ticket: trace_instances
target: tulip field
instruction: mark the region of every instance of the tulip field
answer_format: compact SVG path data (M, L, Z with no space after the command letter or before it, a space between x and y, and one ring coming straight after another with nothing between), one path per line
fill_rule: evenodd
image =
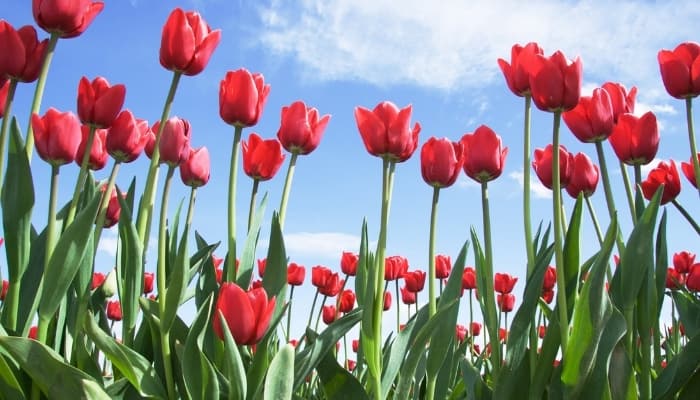
M700 262L690 250L676 251L667 236L669 213L700 235L692 208L679 202L680 190L700 193L700 159L694 131L693 99L700 95L700 44L688 41L658 52L659 77L669 96L685 106L688 150L669 161L656 161L662 127L653 111L635 112L637 88L608 81L582 96L582 61L557 50L548 55L537 43L516 44L496 62L504 78L503 86L522 104L523 149L509 148L491 126L481 125L458 140L424 136L411 105L399 106L389 100L353 108L354 127L382 179L381 187L371 188L380 217L377 227L363 221L360 245L338 254L339 270L321 265L306 267L288 258L284 229L297 161L314 155L332 119L301 99L282 107L276 137L265 138L248 130L260 123L273 82L243 66L235 66L220 77L218 102L220 118L232 134L218 139L231 148L229 165L213 168L208 148L192 146L193 131L187 118L170 112L182 83L205 70L221 41L222 29L210 27L200 12L174 8L163 24L158 59L171 81L169 88L154 87L164 98L160 119L151 124L125 105L127 86L102 76L79 79L75 111L42 103L44 88L62 77L48 75L58 43L81 40L100 19L105 3L91 0L31 0L35 25L19 26L0 18L0 203L4 254L0 314L0 398L7 399L521 399L696 399L700 389ZM419 157L421 176L432 194L426 267L413 269L404 256L387 254L391 205L407 199L393 196L395 174L411 157ZM494 270L494 254L501 250L493 241L489 183L502 177L509 152L525 153L523 187L515 203L524 218L511 223L524 234L521 277ZM482 208L472 211L478 217L457 254L440 254L436 249L440 193L465 176L478 188ZM204 238L193 222L193 214L213 198L197 199L198 189L208 184L213 173L227 176L226 217L226 238ZM530 174L531 170L551 195L548 220L532 222ZM118 246L111 273L96 270L98 248L109 228L118 234ZM552 118L547 147L530 149L532 113ZM141 158L149 166L123 188L116 184L120 168ZM284 178L279 207L258 193L259 183ZM590 150L573 154L562 145L561 137L570 133ZM189 197L173 212L173 187L185 187ZM32 104L16 101L17 88L32 84ZM590 197L597 191L606 208L600 224ZM37 184L37 164L49 169L48 185ZM241 178L253 183L250 198L238 196ZM27 106L30 122L22 125L17 110ZM595 227L595 238L583 238L583 224ZM110 171L105 181L94 178L97 170ZM592 254L582 251L584 240L596 248ZM563 196L571 197L574 205L565 210ZM614 193L624 193L625 202L616 204ZM74 183L59 172L74 171ZM63 196L58 187L69 187L71 196ZM249 218L237 221L237 209ZM46 210L34 206L45 198ZM148 259L150 237L156 241ZM305 328L294 336L292 325Z

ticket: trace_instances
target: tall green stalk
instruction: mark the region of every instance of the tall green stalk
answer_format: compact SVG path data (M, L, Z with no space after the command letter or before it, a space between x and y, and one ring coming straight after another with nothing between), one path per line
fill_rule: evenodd
M83 156L80 165L80 170L76 182L71 202L69 206L68 213L64 225L67 226L72 222L75 216L77 208L77 204L87 176L90 154L93 144L96 131L96 127L92 123L89 127L89 132Z
M292 304L294 289L295 285L290 285L290 290L289 299L287 307L287 313L286 334L286 340L288 344L292 336L291 335L290 331L291 329L291 314Z
M557 301L559 313L562 357L566 356L569 328L566 295L566 287L564 265L563 242L563 236L561 220L561 205L562 201L561 194L560 171L560 143L559 133L561 121L561 111L556 111L553 115L553 145L552 167L553 215L555 254L555 261L557 273Z
M527 94L525 97L524 123L523 169L523 213L526 253L527 255L527 276L529 277L534 268L534 250L532 244L531 212L530 197L530 177L531 159L530 155L531 127L531 95Z
M610 220L611 221L615 218L617 210L615 205L611 187L609 175L606 161L603 148L601 141L596 141L595 144L600 170L600 175L602 179L605 197ZM622 254L624 249L624 244L622 238L621 232L619 228L616 237L616 242L619 254Z
M698 154L695 137L692 110L692 97L687 97L685 102L686 106L686 115L690 147L691 153L691 157L695 179L695 185L700 195L700 160L698 160Z
M486 271L484 271L486 286L485 291L482 295L485 301L489 303L487 310L492 308L491 306L495 304L494 297L493 249L490 221L490 210L488 198L488 183L485 181L481 183L482 205L482 216L484 235L485 260L484 265ZM502 358L500 348L498 331L498 327L495 330L488 328L491 347L491 360L494 379L498 378ZM485 320L490 320L493 322L495 315L491 315L488 319L485 315ZM490 322L487 327L492 328Z
M0 190L1 192L4 181L4 176L5 158L7 142L7 134L9 127L12 106L18 81L16 79L12 79L7 83L9 86L7 95L4 106L4 113L2 117L2 123L0 127Z
M237 187L238 161L241 136L243 127L236 125L234 131L234 135L231 152L229 176L228 199L228 256L226 260L224 281L229 282L235 281L237 273L235 266L237 257L236 250L236 199Z
M249 233L255 210L255 206L256 198L258 190L259 183L259 179L254 179L251 194L249 207L248 220L247 229Z
M48 73L57 42L59 38L59 33L53 32L55 33L51 33L40 71L36 86L29 116L29 120L27 126L27 131L25 149L29 162L31 163L34 145L34 140L33 131L31 123L32 114L38 113L40 109Z
M584 195L584 199L586 204L589 211L596 235L600 245L602 246L604 239L596 214L589 196ZM606 275L609 282L613 281L612 280L612 273L610 268L606 268Z
M636 225L637 219L635 208L634 196L632 191L628 173L626 164L621 161L619 163L628 203L628 205L632 219L634 225Z
M436 312L436 304L435 281L436 277L435 252L436 226L437 220L437 206L438 206L440 187L433 187L433 194L431 206L431 218L430 222L429 245L429 315L432 317Z
M280 210L279 219L281 231L284 227L284 224L286 216L286 210L289 196L297 158L298 156L298 152L293 152L289 162L283 190L282 197L280 205Z
M681 214L690 224L696 232L699 236L700 234L700 227L697 222L693 219L689 212L675 199L674 198L671 202L678 210Z

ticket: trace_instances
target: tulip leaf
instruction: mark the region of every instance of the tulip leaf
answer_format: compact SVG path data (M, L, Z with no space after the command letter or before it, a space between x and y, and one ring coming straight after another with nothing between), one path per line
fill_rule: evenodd
M252 279L253 267L255 263L255 255L262 222L268 198L267 192L263 197L259 206L256 208L252 222L249 228L240 262L240 266L236 275L237 277L236 281L239 286L243 288L249 288ZM235 265L235 260L232 260L230 264Z
M172 325L182 300L187 288L187 284L186 280L189 266L188 247L189 225L183 231L179 246L177 250L177 256L174 263L171 267L167 286L165 293L165 308L161 317L161 330L168 331Z
M218 290L218 285L216 275L216 271L211 255L209 258L204 260L200 271L198 275L198 279L195 292L195 304L198 309L200 309L207 299ZM211 247L196 231L195 236L198 249L200 249ZM215 246L218 247L220 241L211 246Z
M21 385L17 378L20 374L20 371L14 365L10 366L7 361L4 354L0 354L0 391L5 399L11 400L18 399L25 399ZM7 335L4 331L2 334Z
M570 318L572 312L578 291L579 280L580 254L580 236L583 202L583 194L579 194L575 204L566 234L563 251L564 258L562 267L557 266L557 273L564 272L564 278L566 293L567 313Z
M542 398L545 390L552 380L552 373L554 369L553 363L559 351L560 341L560 328L558 320L558 310L555 306L555 311L549 321L537 360L536 367L534 371L534 375L530 381L529 398L534 399L538 399Z
M355 290L358 304L364 310L360 330L361 349L358 353L358 365L362 366L362 360L364 359L372 376L380 375L381 361L377 356L376 350L380 343L381 338L375 338L373 327L373 318L375 303L375 286L373 268L375 260L369 249L369 245L366 220L363 220L358 264L356 272L355 283Z
M142 244L137 230L133 223L132 212L127 200L123 198L122 193L116 188L121 209L118 227L119 238L121 243L118 262L117 278L123 316L123 328L125 332L124 337L127 341L127 345L132 340L139 311L139 299L143 291L143 251ZM128 194L133 195L134 186L132 181Z
M666 368L662 370L657 379L653 382L652 391L652 398L657 399L672 399L700 368L698 361L700 358L700 335L695 335L689 340L678 354L668 362Z
M266 270L263 279L263 285L269 297L275 297L278 299L286 299L287 277L287 259L283 237L278 213L274 211L272 219L268 251L266 261ZM274 311L275 315L279 315L285 305L285 301L277 301Z
M662 214L657 232L656 245L656 269L655 273L657 300L656 316L653 317L652 320L658 320L663 306L665 285L668 263L668 254L666 234L667 218L666 209Z
M222 331L224 335L224 343L225 361L227 376L229 383L229 390L228 399L246 400L247 386L246 372L236 343L228 327L228 325L221 311L215 310L221 322Z
M120 343L100 329L90 314L85 317L85 331L88 336L111 362L114 368L118 369L121 374L128 380L141 395L148 398L163 399L168 398L165 390L151 362L137 352L126 346Z
M316 369L323 385L325 397L331 400L350 400L359 399L357 400L369 399L368 395L358 380L347 370L339 365L332 353L328 352L323 358Z
M106 400L111 399L102 389L99 383L90 376L78 369L64 362L62 358L48 347L36 340L18 337L0 336L0 345L20 366L31 378L32 380L48 398L65 399L102 399Z
M283 344L280 348L272 360L269 367L263 397L264 400L291 400L293 394L294 372L294 347L290 344ZM331 354L327 353L326 358Z
M215 399L219 398L219 386L217 380L216 373L211 363L207 358L202 350L202 344L211 313L212 303L213 296L210 295L207 300L200 309L189 331L182 353L182 359L181 361L183 378L189 397L195 399L199 398L204 399Z
M687 337L693 337L700 333L700 301L693 294L688 292L685 290L675 290L671 292L672 297L678 311L679 319L683 326Z
M496 345L499 334L499 322L497 316L495 295L494 294L494 279L492 267L486 259L480 243L476 231L472 226L471 231L472 242L475 255L475 263L477 290L480 295L478 299L482 312L484 323L489 336L491 338L492 360L501 360L500 350L500 346Z
M169 280L177 261L178 251L178 244L180 215L182 210L184 199L180 199L174 215L169 221L173 221L166 229L166 244L168 251L167 250L166 267L166 275Z
M31 248L32 248L28 266L22 278L17 324L17 333L26 337L31 326L34 322L36 311L39 305L40 297L36 294L41 292L44 268L46 229L38 235L33 231ZM5 305L3 309L8 308Z
M465 358L460 361L460 365L462 373L462 378L466 391L466 399L471 399L490 400L493 395L491 390L483 380L480 371L475 368L473 364Z

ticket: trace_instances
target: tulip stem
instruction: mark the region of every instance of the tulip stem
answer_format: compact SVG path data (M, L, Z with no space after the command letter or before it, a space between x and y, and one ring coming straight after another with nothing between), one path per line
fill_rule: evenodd
M603 185L610 221L614 219L617 211L615 205L610 182L608 170L603 148L601 141L596 141L595 143L598 160L600 168L600 174L602 178ZM616 237L616 242L619 254L623 254L624 246L620 229L619 228Z
M435 267L435 248L436 230L437 212L440 188L436 186L433 189L433 194L431 208L430 233L429 234L429 311L429 316L432 317L436 312L436 305L435 282L436 274Z
M27 127L27 131L25 149L29 163L31 163L34 145L33 129L31 123L32 115L39 112L46 83L48 72L51 62L60 34L54 31L50 36L36 85L29 115L29 119Z
M474 350L474 342L475 340L473 331L472 326L474 320L473 319L473 296L472 289L469 289L469 324L467 328L471 338L470 349L470 359L472 358Z
M109 176L107 185L102 195L103 196L101 200L97 217L94 237L95 243L94 251L96 253L98 249L98 245L105 222L106 218L106 215L112 192L115 186L116 177L120 168L121 161L115 161L115 162Z
M401 299L400 295L399 284L399 278L398 278L394 281L395 283L395 290L397 302L396 303L397 307L396 308L396 333L398 334L400 331L400 306L399 299ZM410 304L406 304L408 305L406 306L410 308Z
M291 327L291 312L292 304L294 289L294 285L290 285L290 292L288 304L287 309L287 314L286 335L286 340L288 344L292 336L291 335L290 331Z
M489 338L492 350L491 355L494 383L498 378L501 362L500 347L499 343L498 330L500 323L496 314L491 312L496 310L492 307L495 303L494 294L493 254L491 234L490 217L490 211L488 197L488 181L481 181L482 205L482 210L485 256L484 265L484 278L480 279L487 284L485 289L481 294L484 298L484 302L489 305L485 311L491 315L484 315L485 320L489 322L487 325L489 333Z
M310 327L312 322L312 318L314 313L315 307L318 297L319 293L318 288L315 293L314 298L312 303L312 307L309 313L309 318L307 323L306 328L302 335L302 336L306 336L306 332Z
M2 116L2 124L0 128L0 192L4 182L4 175L5 157L7 142L7 134L8 132L12 106L18 81L13 78L7 84L9 85L7 95L4 106L4 113Z
M322 300L321 306L318 313L315 326L315 332L318 333L318 330L320 322L321 317L323 313L323 309L326 303L328 296L326 295L325 294Z
M72 198L64 226L67 227L74 219L76 212L78 201L86 179L89 164L90 154L94 141L96 130L95 125L91 124L89 126L89 132L80 166L79 174L76 181Z
M561 121L561 111L556 111L553 115L553 138L552 177L554 233L555 261L557 273L557 299L559 312L562 358L566 356L569 329L567 304L566 295L563 246L562 240L563 236L561 220L561 193L560 170L559 133Z
M621 161L619 163L623 181L627 197L628 204L632 219L634 225L636 225L637 219L635 211L634 199L629 178L626 164Z
M56 213L58 189L58 182L60 167L52 164L51 167L50 193L48 215L46 231L45 260L44 259L45 270L48 268L49 262L54 249L57 238L56 235Z
M693 168L695 180L695 185L700 195L700 160L698 160L697 150L695 138L693 118L692 111L692 97L688 97L685 99L686 107L686 115L688 131L691 153L691 157Z
M255 207L255 202L258 190L259 184L259 179L254 179L253 182L253 186L251 191L251 195L249 207L249 209L247 231L250 232L250 228L252 224L252 220L254 215Z
M600 245L602 246L604 239L594 208L590 200L590 196L585 196L584 194L584 199L586 203L595 231L598 240ZM606 268L606 272L608 281L611 282L612 280L612 274L609 268Z
M286 210L292 183L296 162L298 155L298 151L293 151L289 162L283 190L279 213L279 221L281 230L283 231L286 214Z
M700 227L697 222L696 222L685 208L675 199L671 200L672 204L676 207L681 214L690 224L694 229L699 236L700 234Z
M531 160L530 156L531 126L531 107L532 97L528 93L525 97L524 124L523 168L523 213L526 251L527 255L527 276L529 277L534 267L534 252L532 240L531 215L530 208L530 167Z
M230 282L235 281L237 273L235 266L237 249L236 248L236 199L239 149L243 127L236 124L234 131L234 135L231 152L230 165L228 195L228 255L224 269L225 273L225 281Z

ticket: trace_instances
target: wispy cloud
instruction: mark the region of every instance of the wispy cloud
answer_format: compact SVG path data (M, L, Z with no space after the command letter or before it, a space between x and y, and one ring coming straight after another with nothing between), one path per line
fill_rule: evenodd
M98 251L105 253L110 256L115 258L117 251L118 241L118 237L113 230L104 230L99 242L98 247Z
M296 232L294 233L286 233L284 237L286 252L295 257L310 256L327 259L335 259L339 260L343 251L358 251L360 246L360 237L358 236L339 232Z
M544 186L538 179L535 175L531 175L530 183L531 191L534 194L535 198L548 199L552 199L552 191ZM524 185L524 175L521 169L520 171L514 171L509 173L508 177L518 182L519 186L522 188Z

